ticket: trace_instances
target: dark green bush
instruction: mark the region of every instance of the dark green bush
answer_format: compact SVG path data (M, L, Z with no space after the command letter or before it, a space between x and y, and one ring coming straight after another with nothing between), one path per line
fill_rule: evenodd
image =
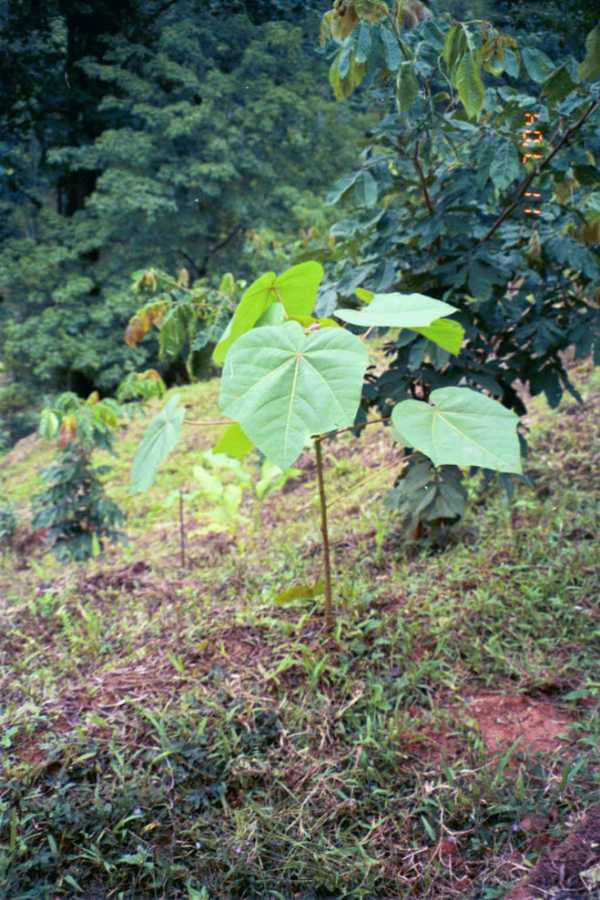
M107 539L113 541L123 537L119 529L126 517L116 504L106 496L100 477L110 471L109 466L93 467L88 454L81 444L76 443L59 452L57 459L41 474L47 486L45 491L33 497L33 528L47 530L48 541L56 557L61 561L82 561L101 552Z

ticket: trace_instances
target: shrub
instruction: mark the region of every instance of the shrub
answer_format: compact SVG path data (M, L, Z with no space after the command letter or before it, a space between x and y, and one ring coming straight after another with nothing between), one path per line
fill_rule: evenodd
M17 525L15 513L13 507L8 504L4 503L0 505L0 549L10 545L15 534Z
M43 409L40 421L40 433L49 441L58 437L59 447L56 459L42 474L47 489L36 496L32 500L33 527L47 530L49 544L60 561L82 561L102 551L106 540L116 540L124 537L118 528L126 517L116 504L106 496L101 479L111 471L109 466L93 467L91 454L97 448L113 452L113 431L120 423L121 409L115 401L109 399L101 400L95 392L85 401L71 393L63 393L56 401L54 406Z

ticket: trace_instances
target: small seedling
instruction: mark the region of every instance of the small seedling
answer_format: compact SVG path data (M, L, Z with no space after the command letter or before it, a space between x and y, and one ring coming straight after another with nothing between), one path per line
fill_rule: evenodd
M305 262L280 275L266 273L246 290L213 356L216 363L224 363L219 405L232 424L218 446L234 458L228 465L232 470L255 445L272 464L284 471L290 469L307 446L313 445L316 459L322 536L326 626L331 630L334 624L333 581L323 451L324 439L352 429L360 405L363 381L370 358L365 341L333 320L312 318L323 269L317 262ZM398 403L390 414L393 437L427 457L434 466L481 467L502 472L521 473L521 464L516 415L488 397L462 386L434 390L427 401L410 399ZM415 330L450 353L459 353L464 333L461 326L449 318L457 310L448 304L422 294L373 294L362 290L360 298L368 304L359 310L337 309L335 318L354 327ZM185 413L175 396L149 428L134 461L134 488L143 489L153 482L157 470L180 436ZM214 475L204 469L198 472L205 492L223 503L227 512L240 503L242 488L228 492Z

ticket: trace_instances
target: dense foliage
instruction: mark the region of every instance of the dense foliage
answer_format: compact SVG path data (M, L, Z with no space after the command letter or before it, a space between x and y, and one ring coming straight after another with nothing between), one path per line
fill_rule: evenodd
M15 413L36 401L39 390L112 391L126 372L141 368L156 349L150 342L132 351L122 344L122 331L138 303L130 288L131 273L152 265L173 273L185 266L191 281L216 279L236 261L236 272L252 274L274 244L324 221L322 197L327 185L356 158L349 113L339 114L322 79L327 66L314 48L319 16L306 4L216 4L178 0L174 3L130 2L115 7L55 0L38 16L33 5L9 2L0 21L0 43L5 77L0 112L3 139L0 150L0 357L12 382L0 389L0 413L20 433L31 423L14 421Z
M333 227L336 267L317 308L322 315L331 315L340 299L352 298L356 289L418 291L449 301L460 309L457 317L468 338L463 352L454 358L423 337L404 332L386 347L392 366L367 377L362 418L373 405L385 416L404 397L428 397L433 389L465 383L487 391L520 414L526 411L518 383L557 406L565 389L575 393L565 366L564 350L574 345L577 357L600 356L599 266L600 218L597 167L600 150L600 28L593 30L575 59L565 55L553 61L539 46L538 35L514 37L481 20L462 24L433 18L409 32L378 2L356 5L356 16L344 33L329 14L323 31L340 45L329 76L336 95L342 100L363 84L362 90L382 112L363 150L361 170L340 179L329 197L332 204L346 203L347 216ZM329 245L323 258L332 258Z

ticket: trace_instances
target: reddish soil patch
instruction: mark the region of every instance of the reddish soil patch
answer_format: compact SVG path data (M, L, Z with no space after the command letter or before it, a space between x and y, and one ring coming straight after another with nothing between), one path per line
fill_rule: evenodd
M550 753L565 745L567 730L573 723L569 717L548 701L539 701L519 694L511 695L488 693L482 693L470 699L468 707L469 713L478 723L483 741L490 751L499 752L507 750L515 741L519 740L518 750L522 752L537 753Z
M577 900L577 898L600 896L598 884L590 870L600 864L600 803L590 808L583 819L573 830L567 839L544 855L529 875L524 879L507 895L506 900L535 900L552 897L558 900Z

